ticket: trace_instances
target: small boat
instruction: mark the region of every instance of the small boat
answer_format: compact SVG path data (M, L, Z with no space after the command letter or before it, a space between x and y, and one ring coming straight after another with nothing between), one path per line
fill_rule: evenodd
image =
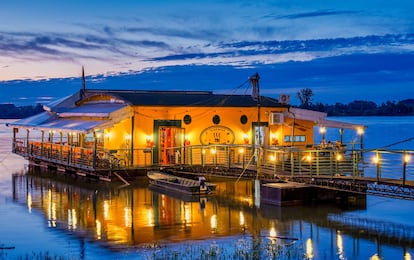
M151 171L147 173L150 184L157 187L168 190L186 194L191 195L204 195L209 194L215 190L216 186L215 184L206 182L205 177L201 176L196 180L180 177L164 173L157 171Z

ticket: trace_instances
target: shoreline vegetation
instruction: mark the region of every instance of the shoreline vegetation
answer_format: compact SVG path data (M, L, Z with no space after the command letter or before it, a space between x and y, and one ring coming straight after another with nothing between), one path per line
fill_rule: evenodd
M296 93L300 103L299 108L323 112L327 113L328 116L407 116L414 115L414 99L406 99L398 101L388 101L384 102L379 105L371 101L355 100L346 104L337 102L333 105L329 104L324 104L320 102L314 104L312 98L313 100L314 93L312 89L308 88L304 88Z
M410 116L414 115L414 99L407 99L399 101L390 101L384 102L379 105L371 101L355 100L347 104L340 103L330 104L303 102L297 107L326 113L330 116ZM0 104L0 119L19 119L29 117L39 113L43 112L43 105L39 104L22 106L18 106L11 104Z
M371 101L355 100L347 104L337 103L333 105L327 104L317 103L304 106L303 105L299 106L299 107L316 111L324 112L328 114L328 116L407 116L414 115L414 99L407 99L399 101L389 101L382 103L379 105Z

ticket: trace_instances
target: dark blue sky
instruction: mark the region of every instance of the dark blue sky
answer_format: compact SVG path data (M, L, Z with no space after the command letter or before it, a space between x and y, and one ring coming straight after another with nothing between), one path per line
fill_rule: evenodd
M208 90L231 93L251 75L257 72L261 75L262 94L277 97L281 94L290 94L294 104L297 90L308 87L314 91L314 101L323 103L348 102L355 100L368 100L378 102L414 98L414 60L414 1L406 0L395 2L373 0L357 1L288 0L251 2L230 0L200 1L82 1L78 0L62 2L49 0L39 1L25 0L17 4L12 1L6 1L0 10L0 102L18 102L22 103L43 102L70 94L81 86L81 67L85 66L89 87L99 88L174 89ZM237 90L243 92L249 91L244 87Z

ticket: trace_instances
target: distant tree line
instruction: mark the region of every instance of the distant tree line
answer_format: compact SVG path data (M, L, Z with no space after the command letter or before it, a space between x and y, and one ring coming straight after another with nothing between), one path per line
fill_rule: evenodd
M44 111L42 105L40 104L24 106L17 106L13 104L0 104L0 118L3 119L14 119L25 118L39 113Z
M329 117L330 116L395 116L414 115L414 99L407 99L399 101L389 101L382 103L378 105L374 102L371 101L355 100L347 104L338 103L332 104L313 103L312 100L313 94L312 89L306 88L301 90L297 93L300 103L299 107L302 108L318 111L327 113Z

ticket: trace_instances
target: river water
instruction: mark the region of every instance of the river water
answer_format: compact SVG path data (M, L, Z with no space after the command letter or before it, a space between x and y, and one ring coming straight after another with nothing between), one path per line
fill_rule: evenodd
M27 161L11 153L11 130L1 124L0 132L0 259L31 258L42 259L48 256L70 259L199 259L228 259L410 259L414 254L414 201L399 200L367 195L366 203L352 207L340 205L318 205L287 207L282 208L259 204L254 182L215 179L220 196L198 199L184 198L150 189L145 178L139 179L126 188L119 184L102 184L48 173L32 175L27 173ZM414 135L414 117L348 117L335 119L368 125L364 137L364 147L369 149L387 146L394 149L414 149L414 143L410 140ZM335 129L325 134L328 140L336 140L339 134ZM355 133L345 132L345 139L354 140L360 138Z

